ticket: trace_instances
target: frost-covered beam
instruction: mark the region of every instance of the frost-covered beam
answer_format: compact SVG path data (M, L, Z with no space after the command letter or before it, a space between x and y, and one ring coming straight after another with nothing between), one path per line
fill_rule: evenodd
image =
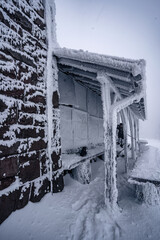
M114 104L113 106L112 104L112 109L118 112L123 109L134 103L139 102L141 99L142 97L143 99L144 95L143 91L139 93L134 93L134 94L123 99L122 99Z
M76 79L76 81L80 83L82 85L92 90L98 92L96 93L101 94L101 88L97 86L92 85L86 82L84 82L80 80Z
M90 88L96 90L100 92L101 92L101 91L100 87L91 85L87 83L84 83Z
M75 76L75 78L74 79L82 82L90 84L90 85L99 87L100 90L100 86L101 87L99 82L93 81L87 78Z
M130 96L130 92L128 91L123 90L125 89L119 89L120 94L126 97L126 96Z
M123 81L120 80L115 78L111 78L111 79L116 86L118 88L126 90L129 92L133 91L134 89L132 82L131 83Z
M96 79L97 74L92 72L82 70L74 67L70 67L60 64L58 64L58 66L65 74L65 72L76 75L88 78L93 80L97 80Z
M101 84L105 82L108 82L108 85L111 90L118 96L116 97L120 99L122 98L120 93L119 91L114 84L112 80L106 73L107 72L98 72L97 75L97 79Z
M84 71L88 71L93 73L97 73L98 71L102 71L106 72L108 76L117 78L122 80L123 81L129 82L132 80L130 79L131 73L108 67L105 67L101 65L99 65L92 63L88 63L83 61L83 62L62 57L57 59L58 63L63 65L72 67L80 69Z

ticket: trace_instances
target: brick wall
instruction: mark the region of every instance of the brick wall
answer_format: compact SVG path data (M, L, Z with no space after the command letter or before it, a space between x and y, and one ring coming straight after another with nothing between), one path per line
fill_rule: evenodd
M50 165L48 155L47 146L48 140L47 135L48 129L46 107L47 96L46 83L47 42L46 26L45 19L45 7L42 0L0 0L0 37L2 41L0 44L0 223L4 221L12 212L25 206L29 200L33 202L39 201L47 192L52 191L56 192L62 190L63 186L63 181L62 177L53 179L53 184L50 185ZM60 151L60 139L58 139L58 151L53 151L51 158L53 162L53 171L59 169ZM57 90L53 94L53 110L59 108L59 96ZM54 137L60 129L56 125L57 121L55 119Z

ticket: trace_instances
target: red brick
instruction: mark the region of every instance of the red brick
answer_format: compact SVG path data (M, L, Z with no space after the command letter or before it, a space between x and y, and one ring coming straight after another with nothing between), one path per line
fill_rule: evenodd
M45 127L45 121L38 121L36 118L34 124L36 126Z
M25 189L25 191L23 187L20 187L19 191L17 193L16 204L15 208L18 209L20 209L27 205L28 201L29 203L30 189L30 184L28 188L27 186Z
M0 9L0 21L4 23L7 27L10 27L10 25L9 21L5 18L4 17L2 11Z
M34 114L38 113L37 106L33 105L34 106L30 106L26 104L22 104L22 110L21 108L22 112L29 113L36 113Z
M35 10L43 19L44 17L44 9L38 9L40 10Z
M2 94L6 96L16 98L14 99L19 99L23 100L24 96L24 89L17 89L15 88L11 90L6 90L0 89L0 94Z
M9 125L16 124L17 123L18 115L17 106L15 105L9 108L7 118L3 121L3 125Z
M39 95L35 95L37 96L31 96L28 98L28 102L29 101L36 103L46 105L46 100L45 96Z
M19 138L25 139L26 138L35 138L39 137L44 138L45 135L44 130L44 129L31 128L27 127L29 128L20 128L17 130L15 130L16 137Z
M23 166L23 165L19 167L19 177L23 183L29 181L33 180L39 177L40 175L40 165L38 160L31 160L30 162L29 160L29 165Z
M41 173L42 175L47 173L47 168L46 159L47 161L46 151L42 152L40 152L39 157L41 164Z
M35 195L35 191L36 187L35 188L36 183L33 183L31 192L31 196L30 201L33 202L39 202L46 193L50 192L50 182L47 178L42 181L40 181L41 186L38 191L38 195Z
M15 176L18 172L18 165L17 156L10 156L12 157L7 157L0 160L0 179L4 178L11 177Z
M63 175L59 175L61 176L55 177L54 178L52 182L52 186L54 188L50 190L54 193L61 192L63 190L64 186Z
M34 21L35 24L39 26L38 27L42 30L46 29L45 28L45 25L41 20L40 18L36 18Z
M54 163L52 164L53 170L54 171L58 170L60 168L58 162L59 164L60 157L60 153L56 154L58 153L54 152L51 154L52 162Z
M16 142L12 145L10 146L0 145L0 157L7 156L11 155L16 154L18 153L18 149L20 145L20 142L18 141Z
M29 161L38 161L39 159L39 152L35 152L37 153L34 152L33 153L29 153L21 154L19 156L19 163L22 164L23 164Z
M2 70L1 71L1 72L4 76L9 77L13 79L16 79L16 70L14 69L8 70L7 68Z
M8 195L2 195L0 198L0 225L15 209L15 204L16 196L15 192L13 192Z
M7 109L7 105L5 103L1 98L0 100L0 112L2 112L6 110Z
M9 132L9 126L6 126L0 125L0 139L4 140L8 140L8 138L6 137L4 137L4 135L8 130Z
M46 110L46 107L44 106L39 106L39 113L41 114L45 114Z
M47 145L47 143L42 139L38 140L39 141L36 140L31 143L31 148L30 146L29 151L34 151L34 150L38 151L36 150L46 149Z
M24 125L33 125L33 117L26 114L23 114L21 113L18 120L18 123Z
M7 177L9 178L1 179L0 182L0 190L2 190L8 187L15 181L15 177Z

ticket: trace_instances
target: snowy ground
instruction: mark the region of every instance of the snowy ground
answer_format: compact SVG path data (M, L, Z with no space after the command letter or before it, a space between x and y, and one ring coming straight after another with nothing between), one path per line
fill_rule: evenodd
M72 179L67 174L65 177L65 187L63 192L54 195L48 194L42 199L40 203L30 203L23 209L17 211L10 216L0 227L0 240L44 240L62 240L66 239L79 240L109 240L113 239L128 240L160 240L160 206L149 206L139 203L136 199L134 186L129 184L126 176L123 172L124 161L123 158L119 158L118 167L118 178L119 200L120 211L116 210L112 215L104 206L104 199L103 195L104 187L104 170L103 161L94 162L92 165L93 174L92 175L92 182L88 185L83 185ZM154 141L148 142L154 147L158 147L160 150L160 142Z

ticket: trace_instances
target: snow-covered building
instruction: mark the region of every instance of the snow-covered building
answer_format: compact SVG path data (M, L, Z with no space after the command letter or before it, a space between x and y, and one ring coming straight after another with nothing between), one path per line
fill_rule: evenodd
M124 144L126 167L128 171L127 140L127 132L131 133L132 159L137 157L139 134L139 119L144 120L146 116L145 101L145 60L133 60L68 49L60 48L56 40L55 17L55 6L53 0L1 0L0 5L0 33L1 37L0 50L0 75L1 79L0 90L0 223L4 221L12 212L25 206L29 201L38 202L48 192L56 193L63 190L63 172L70 169L73 177L83 183L89 183L91 174L90 161L96 157L104 155L104 164L106 177L105 182L105 196L106 204L116 204L117 200L116 173L116 136L117 122L122 120L124 127Z

